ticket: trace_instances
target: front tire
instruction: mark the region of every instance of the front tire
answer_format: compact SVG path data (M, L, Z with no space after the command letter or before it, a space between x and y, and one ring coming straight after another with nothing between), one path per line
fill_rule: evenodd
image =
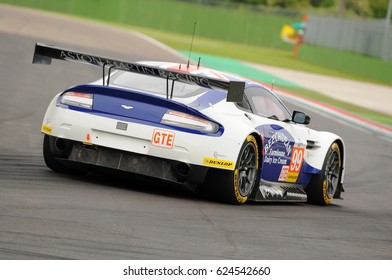
M342 166L342 156L339 145L335 141L329 149L325 158L322 171L319 174L312 178L310 183L306 189L306 191L308 198L308 203L325 206L332 202L335 195L339 190L339 186Z
M207 179L207 187L211 190L214 197L223 202L236 205L245 203L260 179L259 162L259 151L257 142L254 136L249 135L243 144L238 157L234 171L230 171L219 169L210 170Z

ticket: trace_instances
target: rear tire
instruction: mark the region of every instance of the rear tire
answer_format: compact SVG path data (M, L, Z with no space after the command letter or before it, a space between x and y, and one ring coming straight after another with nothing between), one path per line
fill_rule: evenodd
M87 171L80 169L73 168L69 166L66 165L57 158L60 157L51 151L53 150L52 146L54 146L54 141L51 140L51 136L47 135L44 136L43 145L43 154L44 160L48 168L49 168L56 172L75 175L82 176L80 175L84 175L88 172Z
M214 198L226 203L239 205L245 203L260 179L259 162L259 151L257 142L254 136L249 135L245 141L240 151L234 171L230 171L219 169L211 169L207 177L207 187L210 191L208 193L213 194Z
M325 158L324 162L323 167L320 173L312 178L310 183L305 190L307 194L308 198L308 203L325 206L332 202L335 195L339 190L339 185L341 173L342 161L342 157L339 145L335 141L329 149Z

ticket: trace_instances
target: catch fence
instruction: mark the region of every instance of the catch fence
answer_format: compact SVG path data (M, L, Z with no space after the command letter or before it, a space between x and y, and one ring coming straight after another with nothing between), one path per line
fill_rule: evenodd
M306 29L304 37L304 42L309 44L314 45L337 49L345 51L350 51L365 55L377 57L387 60L392 60L392 26L385 23L385 20L357 19L338 18L322 16L315 16L311 15L306 24Z

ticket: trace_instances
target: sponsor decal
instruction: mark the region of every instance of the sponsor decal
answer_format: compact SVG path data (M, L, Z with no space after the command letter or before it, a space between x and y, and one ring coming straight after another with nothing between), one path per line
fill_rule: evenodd
M51 135L52 133L52 127L48 125L44 125L46 124L42 125L41 130L42 133L49 134Z
M289 169L289 166L287 165L283 165L285 166L282 166L281 172L279 177L278 180L279 181L285 181L287 177Z
M176 80L188 83L195 83L201 86L208 87L218 86L225 87L227 82L213 81L209 78L178 72L169 71L164 69L160 69L143 65L126 62L85 54L72 51L61 50L60 55L60 59L63 59L67 61L74 61L96 65L102 67L103 65L112 66L118 69L136 73L146 74L154 76L158 76L164 78L172 80Z
M265 145L264 149L264 153L267 155L277 151L272 151L272 147L275 143L279 142L283 143L286 150L287 157L291 152L292 150L292 146L290 145L290 141L286 135L282 132L276 132L268 141Z
M264 163L267 164L271 164L269 165L273 164L286 165L287 163L287 159L282 157L266 156L264 158Z
M223 168L232 169L234 168L234 163L233 161L217 159L213 158L209 158L205 157L203 161L203 164L209 166L219 167Z
M175 134L174 132L160 129L155 129L153 133L151 141L151 145L164 148L172 149L174 145Z
M303 162L305 149L303 148L298 147L294 147L293 150L288 172L286 180L286 182L293 182L293 183L297 181L302 165Z
M295 183L297 181L299 174L299 173L288 172L287 177L285 181L286 182Z

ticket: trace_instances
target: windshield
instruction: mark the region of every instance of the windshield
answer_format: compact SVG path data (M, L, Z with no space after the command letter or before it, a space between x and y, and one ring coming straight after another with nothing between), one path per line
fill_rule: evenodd
M167 80L163 78L127 72L120 71L115 73L111 79L111 84L143 92L146 92L166 96L167 92ZM207 91L207 89L198 86L185 83L179 81L175 81L173 91L173 97L178 98L185 98L195 96ZM170 96L171 94L173 82L169 80L169 84L168 92Z

